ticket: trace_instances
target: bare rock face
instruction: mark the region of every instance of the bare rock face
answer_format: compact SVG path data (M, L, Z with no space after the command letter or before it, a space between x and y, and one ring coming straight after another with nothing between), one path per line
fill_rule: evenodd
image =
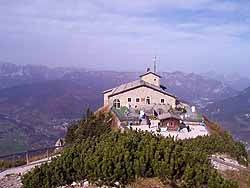
M222 155L217 154L213 155L210 158L212 166L216 169L223 172L224 171L245 171L249 172L249 170L244 166L239 164L238 161L235 160L226 155Z
M21 188L22 185L21 180L21 176L15 175L10 175L6 176L4 178L0 179L0 188Z

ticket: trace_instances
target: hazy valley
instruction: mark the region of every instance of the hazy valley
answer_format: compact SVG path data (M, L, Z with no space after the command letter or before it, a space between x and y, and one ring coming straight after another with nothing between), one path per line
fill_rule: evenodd
M208 115L210 118L212 120L220 122L224 127L231 131L234 136L239 140L243 140L247 142L248 147L249 149L250 137L249 139L250 129L250 87L241 92L236 96L216 102L207 106L204 111L204 113Z

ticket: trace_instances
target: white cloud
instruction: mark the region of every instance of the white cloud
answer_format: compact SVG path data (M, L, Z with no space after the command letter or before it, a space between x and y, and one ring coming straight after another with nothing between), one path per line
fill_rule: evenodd
M185 67L190 69L198 70L197 65L208 65L210 61L222 63L223 57L227 61L233 62L232 60L241 55L247 59L249 56L246 49L240 54L239 48L250 49L250 45L241 36L250 32L248 24L237 20L237 13L233 20L227 20L244 5L239 3L230 1L206 0L165 0L145 1L139 0L131 2L123 0L111 0L107 1L95 0L87 1L77 0L73 1L65 0L25 0L21 2L17 0L0 1L0 15L2 39L12 41L15 37L15 42L7 48L1 47L0 58L13 59L13 61L24 59L20 54L26 54L25 62L29 61L29 56L30 51L40 59L48 54L46 61L50 62L49 57L53 56L53 52L58 53L58 50L62 52L59 57L54 58L58 61L50 61L58 64L70 62L74 64L78 64L84 60L85 65L112 69L112 67L118 68L127 61L129 62L127 67L135 67L133 61L136 59L138 69L145 66L145 62L150 62L154 53L158 53L162 62L167 62L168 65L161 64L166 68L170 65L176 69ZM23 43L26 43L26 48L14 53L7 52ZM228 58L228 54L235 54L234 58ZM35 57L31 57L30 61L33 61ZM109 62L109 64L103 64L103 62ZM243 58L242 62L247 62ZM216 17L210 17L211 14Z

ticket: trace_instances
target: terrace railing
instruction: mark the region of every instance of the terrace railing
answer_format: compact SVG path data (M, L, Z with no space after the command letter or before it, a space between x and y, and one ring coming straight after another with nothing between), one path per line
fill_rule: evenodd
M38 161L44 159L50 160L50 158L59 154L69 145L67 145L62 146L54 146L37 149L29 150L21 152L5 155L0 155L0 165L0 171L4 170L4 169L18 166L25 165L25 164L28 165L32 162Z

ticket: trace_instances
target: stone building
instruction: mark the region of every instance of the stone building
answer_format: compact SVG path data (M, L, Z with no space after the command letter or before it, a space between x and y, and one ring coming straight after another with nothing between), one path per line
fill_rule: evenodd
M162 86L160 82L161 76L149 70L145 74L141 75L139 79L119 86L105 91L103 92L104 96L104 106L119 108L125 106L129 108L142 109L143 107L147 107L157 105L167 105L173 108L177 107L176 106L176 97L168 92L166 91L166 87Z

